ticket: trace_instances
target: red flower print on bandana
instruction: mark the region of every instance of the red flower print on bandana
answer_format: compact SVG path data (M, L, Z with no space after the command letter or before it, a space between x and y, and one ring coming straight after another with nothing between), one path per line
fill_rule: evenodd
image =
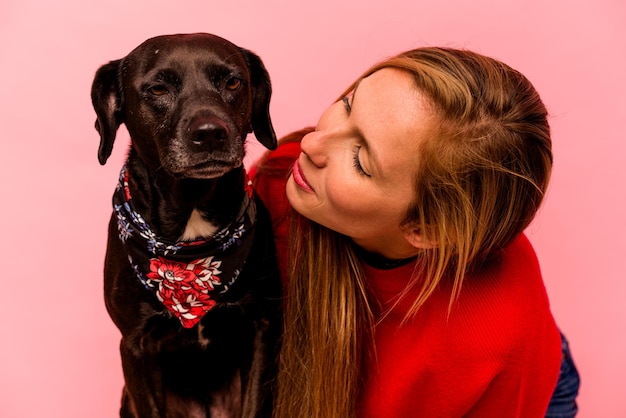
M214 285L220 285L221 281L219 277L221 262L212 256L202 259L198 259L188 263L169 260L162 257L155 258L150 260L150 271L146 275L148 285L157 287L156 296L181 322L184 327L189 328L193 326L199 321L203 314L212 308L217 302L210 297L209 291L214 290Z

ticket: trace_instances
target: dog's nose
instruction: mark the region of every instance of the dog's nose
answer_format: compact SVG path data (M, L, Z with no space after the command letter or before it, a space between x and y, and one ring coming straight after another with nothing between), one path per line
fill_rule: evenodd
M208 141L224 141L229 137L230 133L228 127L223 121L216 117L196 117L190 124L188 128L189 138L194 144L199 145Z

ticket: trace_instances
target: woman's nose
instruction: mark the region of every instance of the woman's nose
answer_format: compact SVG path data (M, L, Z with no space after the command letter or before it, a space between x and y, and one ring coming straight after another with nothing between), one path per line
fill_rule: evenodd
M321 131L318 130L311 132L304 136L301 141L301 150L309 159L314 165L321 168L327 164L330 148L328 131Z
M347 136L347 132L349 128L344 113L342 102L336 102L325 110L318 121L315 131L308 134L301 140L301 149L317 167L324 167L332 156L345 141L343 141Z

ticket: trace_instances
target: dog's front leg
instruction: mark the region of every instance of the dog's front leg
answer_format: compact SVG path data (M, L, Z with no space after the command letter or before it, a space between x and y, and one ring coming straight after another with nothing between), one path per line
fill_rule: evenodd
M254 347L250 367L247 374L244 378L243 385L244 391L243 395L242 418L257 418L261 412L261 404L262 388L260 387L262 380L263 368L266 358L262 341L263 330L257 328L254 343Z
M278 331L272 328L271 322L264 318L256 322L256 333L254 341L252 357L249 369L243 379L243 408L242 418L268 418L272 416L273 402L273 386L275 383L276 369L277 365L276 360L278 354L276 344L277 338L274 334ZM281 323L276 320L275 325Z
M123 338L120 346L120 350L125 381L125 386L120 413L120 417L125 418L161 418L166 416L165 411L164 391L162 385L162 378L159 372L160 369L155 366L152 356L146 355L139 356L128 345Z

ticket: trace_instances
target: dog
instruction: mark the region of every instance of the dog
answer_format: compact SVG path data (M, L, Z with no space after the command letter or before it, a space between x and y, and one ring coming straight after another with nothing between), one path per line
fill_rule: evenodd
M120 352L125 383L120 408L120 417L270 417L281 324L281 292L271 225L268 213L252 190L243 165L245 139L251 131L267 149L276 149L276 137L269 113L271 86L268 74L259 56L211 33L164 35L146 40L124 57L99 67L92 84L91 97L97 117L95 126L100 136L98 159L103 166L111 154L118 127L124 123L132 141L113 199L114 210L110 221L104 271L105 307L121 334Z

